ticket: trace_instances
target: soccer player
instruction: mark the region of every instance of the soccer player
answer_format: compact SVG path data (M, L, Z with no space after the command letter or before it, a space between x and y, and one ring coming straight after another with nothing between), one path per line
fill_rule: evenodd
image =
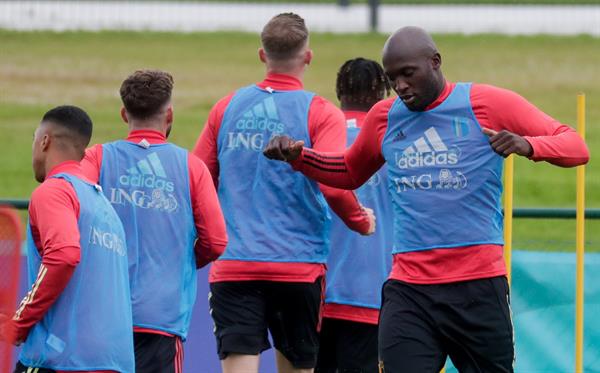
M370 236L362 236L349 230L338 218L333 217L330 239L331 243L331 251L327 262L326 291L322 326L320 336L320 347L315 372L320 373L351 372L377 372L378 366L377 338L378 334L377 327L381 302L381 288L391 269L391 253L393 232L391 202L387 188L387 175L385 165L371 177L369 181L356 191L360 201L373 209L380 222L375 233ZM361 58L345 61L338 72L336 84L336 92L346 119L348 142L348 146L353 143L361 129L365 116L371 107L390 93L390 84L381 67L377 62Z
M123 107L120 114L130 131L126 139L92 147L86 153L84 168L94 178L98 178L106 196L115 208L124 224L127 240L132 298L136 371L142 373L178 373L182 371L183 359L182 341L186 338L196 296L197 270L217 258L223 251L227 241L224 220L210 174L202 161L184 149L167 142L173 121L173 107L171 101L173 78L166 72L154 70L138 70L123 81L120 90Z
M407 27L396 31L386 42L383 52L383 67L399 97L381 101L372 108L355 143L344 153L326 153L302 148L302 142L283 137L273 139L264 153L269 157L288 160L295 169L314 179L332 186L351 189L361 185L385 163L388 168L388 185L394 211L394 253L392 273L384 286L379 333L380 367L386 372L439 372L448 354L459 371L496 372L512 372L514 356L513 331L509 306L509 291L503 257L503 219L500 204L503 157L514 154L564 167L571 167L587 163L589 154L585 143L573 129L555 120L512 91L482 84L452 83L445 80L441 70L441 57L431 37L421 28Z
M24 344L14 373L94 372L99 373L134 373L134 359L131 322L131 306L124 230L119 218L99 188L84 176L80 164L92 133L92 123L85 111L73 106L59 106L47 112L35 132L32 149L35 179L42 184L32 192L29 208L29 224L27 232L28 278L31 289L21 302L12 319L3 325L4 335L15 344Z
M225 373L258 372L259 353L271 347L266 335L269 329L274 341L279 372L311 372L316 364L323 279L328 251L330 217L326 201L349 227L363 234L373 233L374 225L372 211L362 208L352 192L323 187L293 172L288 165L270 162L261 155L262 149L271 136L289 132L324 151L342 151L346 144L344 114L330 102L303 89L302 77L314 54L308 47L308 31L302 18L292 12L274 16L265 26L261 34L262 46L259 50L259 58L266 65L267 75L262 82L242 88L218 101L212 109L194 151L207 165L214 179L223 208L230 241L223 256L212 265L209 277L211 291L210 306L214 321L219 356Z

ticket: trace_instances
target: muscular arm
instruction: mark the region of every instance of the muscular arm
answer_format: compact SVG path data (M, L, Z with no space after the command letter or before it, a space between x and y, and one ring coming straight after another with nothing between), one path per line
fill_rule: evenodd
M226 228L223 215L213 183L213 180L206 166L199 158L190 153L189 158L190 188L194 219L198 237L194 247L197 268L200 268L215 260L224 252L227 242Z
M32 227L32 233L38 245L42 259L36 280L29 291L23 299L13 317L9 332L13 342L19 343L25 340L31 328L42 319L48 310L61 294L71 278L76 267L80 260L80 248L78 223L79 205L75 192L65 180L52 179L47 181L32 194L29 213Z
M533 152L529 158L535 161L545 161L561 167L571 167L587 163L589 159L589 152L587 146L581 137L570 127L557 121L537 108L515 92L487 85L477 84L472 86L471 97L474 112L481 125L496 131L506 130L521 136L531 145Z
M387 126L387 114L393 102L392 98L376 104L367 115L361 130L354 144L344 152L320 152L312 149L304 148L299 158L291 162L293 168L303 173L310 178L332 187L347 189L356 189L366 182L385 162L380 149Z

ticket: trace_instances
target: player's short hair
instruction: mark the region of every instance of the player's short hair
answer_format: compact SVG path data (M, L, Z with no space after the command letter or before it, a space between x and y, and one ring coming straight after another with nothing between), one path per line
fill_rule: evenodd
M87 113L82 109L78 107L70 105L63 105L54 108L45 113L42 119L42 123L50 123L63 129L67 132L63 134L63 137L67 137L78 143L76 145L83 146L84 149L89 143L91 139L93 128L93 124L91 119Z
M303 18L296 14L292 13L282 13L273 17L264 27L261 33L261 37L262 45L268 57L274 60L286 60L295 56L307 43L309 34Z
M128 114L138 119L146 119L155 115L161 111L164 105L170 101L174 82L173 78L169 73L158 70L137 70L124 80L120 88L120 95L124 106Z
M391 90L391 85L380 64L375 61L358 57L345 62L340 68L337 75L336 86L336 92L338 99L344 98L346 102L361 105L372 103L373 104L389 95Z

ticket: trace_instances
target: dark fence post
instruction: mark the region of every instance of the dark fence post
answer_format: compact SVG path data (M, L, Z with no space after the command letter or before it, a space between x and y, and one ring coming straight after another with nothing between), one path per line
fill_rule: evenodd
M338 0L339 5L343 7L348 7L350 4L350 0Z
M370 20L370 31L373 32L377 32L378 30L378 14L379 10L380 0L369 0Z

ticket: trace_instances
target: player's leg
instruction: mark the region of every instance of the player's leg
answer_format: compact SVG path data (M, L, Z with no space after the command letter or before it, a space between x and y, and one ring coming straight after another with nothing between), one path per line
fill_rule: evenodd
M267 334L266 309L264 291L264 281L240 281L238 282L220 282L210 284L211 292L209 298L210 310L215 326L214 330L217 341L217 349L224 373L258 373L259 359L260 353L270 347Z
M313 373L315 369L311 368L298 368L294 367L292 363L280 352L276 349L276 361L278 373Z
M379 334L379 355L381 371L387 373L401 372L406 373L438 373L443 366L446 356L441 343L441 336L430 312L434 304L428 285L415 286L394 280L389 280L384 284L383 291L382 308L380 313Z
M229 353L226 358L221 361L222 365L222 369L223 373L254 373L258 372L260 360L259 357L261 355L250 355L233 353Z
M319 346L319 337L318 333L322 304L322 292L323 282L321 278L313 283L293 283L271 282L268 294L268 308L267 313L269 329L272 335L275 347L279 353L278 364L279 373L293 372L297 373L304 372L313 372L316 363Z
M448 295L446 311L439 316L440 325L446 337L446 346L449 354L455 366L462 372L513 372L514 348L513 331L509 301L509 289L505 276L471 281L448 286Z
M134 342L135 362L136 372L143 373L178 373L182 371L183 351L181 340L178 336L170 336L152 333L140 332L134 332Z
M329 318L323 318L319 338L319 348L317 362L315 369L315 373L336 373L338 368L337 355L337 348L339 341L339 334L337 320Z

